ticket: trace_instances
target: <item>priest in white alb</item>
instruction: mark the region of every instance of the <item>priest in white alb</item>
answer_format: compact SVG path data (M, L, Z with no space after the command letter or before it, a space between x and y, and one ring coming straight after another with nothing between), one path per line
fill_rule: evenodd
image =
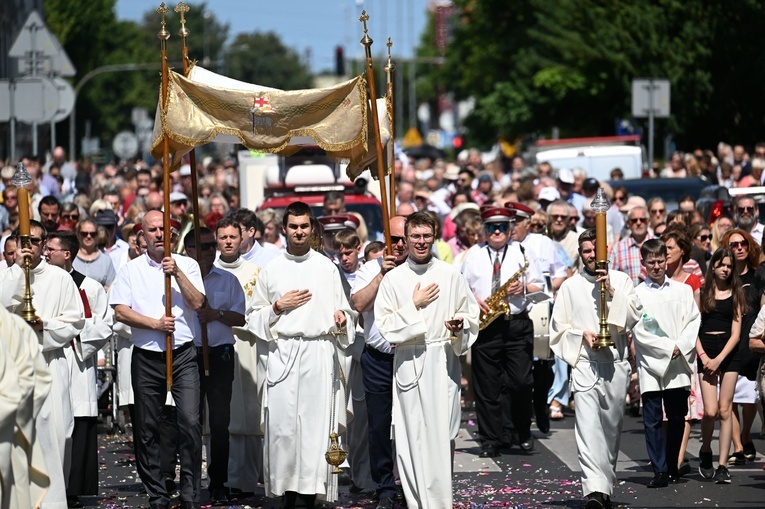
M11 488L13 484L12 463L12 454L14 443L14 435L17 411L22 398L19 382L18 370L14 361L7 351L4 343L0 341L0 509L11 508Z
M613 506L610 499L616 480L616 465L625 407L625 399L631 371L627 357L627 334L641 317L642 308L631 279L626 273L614 270L596 269L595 229L588 229L578 237L578 252L583 264L583 271L562 282L553 310L550 337L552 351L572 367L571 386L576 407L575 430L579 460L582 471L582 491L587 498L586 509L603 509ZM608 329L615 347L595 348L600 319L600 291L601 281L606 285Z
M30 221L31 248L22 248L19 263L23 263L23 259L29 258L32 295L37 317L32 327L37 333L38 341L52 378L50 395L37 418L38 437L44 454L51 485L45 496L44 508L67 508L65 488L71 457L71 438L74 426L74 421L70 390L70 371L65 350L71 348L70 344L82 330L85 321L84 310L78 289L71 277L65 270L48 264L42 257L43 244L46 232L42 224L36 221ZM15 311L21 313L21 305Z
M337 480L325 459L331 432L342 434L346 422L345 407L346 401L338 368L336 342L346 347L355 337L355 317L345 296L336 266L321 254L311 249L310 242L314 221L310 207L302 202L292 202L283 214L283 226L288 248L262 270L256 283L254 309L248 324L251 333L269 342L269 350L262 422L265 442L264 475L266 494L271 497L284 495L283 508L295 507L299 495L307 507L313 507L316 498L332 501L337 498Z
M395 346L394 369L393 424L398 466L408 508L452 509L452 470L454 441L459 430L461 413L460 402L461 369L458 357L465 354L477 337L480 308L464 277L453 266L432 257L435 223L427 212L416 212L407 218L405 228L409 256L406 262L387 273L380 284L374 307L377 326L385 339Z

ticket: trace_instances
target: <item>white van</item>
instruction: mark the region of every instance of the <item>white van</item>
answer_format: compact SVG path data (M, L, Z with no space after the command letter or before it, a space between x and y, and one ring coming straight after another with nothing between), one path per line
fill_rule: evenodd
M641 178L643 169L643 152L641 147L622 145L595 145L542 150L536 153L536 163L549 162L555 169L566 168L573 169L578 167L584 169L588 177L592 177L600 181L610 180L610 172L615 168L619 168L623 171L625 179Z

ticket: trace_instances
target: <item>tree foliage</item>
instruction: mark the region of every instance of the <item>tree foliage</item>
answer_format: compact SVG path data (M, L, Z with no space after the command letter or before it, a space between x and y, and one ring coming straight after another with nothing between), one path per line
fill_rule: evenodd
M476 109L466 124L474 140L493 141L498 136L512 137L534 133L545 134L556 125L564 135L613 135L616 118L630 116L632 79L643 77L667 78L672 83L671 117L666 124L682 145L711 145L722 139L751 143L765 138L765 106L756 87L765 77L765 57L759 49L759 35L765 13L763 0L726 1L722 0L657 0L651 3L637 0L517 0L509 4L503 0L454 0L458 10L452 42L447 51L447 65L430 71L430 81L451 83L459 98L475 97Z
M309 68L300 59L296 52L283 44L278 36L274 32L261 33L256 32L237 34L225 56L225 66L226 74L232 78L259 85L288 90L302 89L311 87L312 75Z

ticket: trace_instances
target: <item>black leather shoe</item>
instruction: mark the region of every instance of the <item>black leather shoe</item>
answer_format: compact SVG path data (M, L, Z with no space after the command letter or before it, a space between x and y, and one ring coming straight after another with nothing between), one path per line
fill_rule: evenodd
M648 488L662 488L668 486L668 474L664 472L660 473L657 473L653 478L647 485Z
M76 509L83 508L84 506L77 496L67 496L67 507L70 509Z
M585 505L585 509L606 509L606 496L602 493L598 492L594 492L587 495L587 500Z
M190 501L181 501L180 506L181 509L200 509L200 505L197 503Z
M668 474L668 483L671 484L679 484L679 475L677 474Z
M529 453L533 451L534 449L534 441L532 436L529 436L526 440L522 441L519 445L522 451Z
M479 454L479 458L492 458L500 456L500 452L497 446L487 445L488 446L483 446L481 451Z
M229 500L227 492L225 488L210 488L210 497L213 505L215 506L228 505Z
M385 497L381 499L376 507L376 509L393 509L394 505L394 500L388 497Z

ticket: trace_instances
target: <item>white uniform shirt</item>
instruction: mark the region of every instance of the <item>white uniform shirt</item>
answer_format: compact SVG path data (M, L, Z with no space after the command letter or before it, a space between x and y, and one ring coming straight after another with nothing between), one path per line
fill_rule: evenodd
M374 303L368 309L362 313L364 320L364 339L366 344L384 353L393 353L391 345L388 341L383 338L375 322ZM378 258L364 264L356 273L355 279L352 285L351 296L368 286L373 279L381 272L381 268L382 258Z
M462 266L462 273L465 277L471 290L476 297L484 300L491 296L493 267L496 254L498 253L501 261L500 284L503 284L525 265L524 256L521 252L519 242L511 241L505 247L498 252L491 248L485 243L477 244L469 249ZM521 277L525 284L532 284L544 288L544 281L539 271L537 263L532 259L533 255L526 251L525 256L529 263L528 267ZM525 300L525 295L515 295L507 299L512 314L517 314L528 310L528 304Z
M530 256L537 264L541 274L548 272L551 278L567 277L567 263L558 255L559 251L554 242L549 237L536 233L529 233L521 243L527 251L527 256Z
M251 262L263 268L272 260L278 257L281 252L277 249L269 249L262 247L258 241L254 241L252 248L248 252L241 255L244 260Z
M214 266L204 279L205 290L210 308L226 311L231 311L245 315L245 299L243 290L237 278L231 273ZM208 346L214 347L228 344L232 346L235 342L232 328L219 320L215 320L207 324L208 336ZM195 313L195 323L200 333L194 337L195 346L202 347L201 333L202 327Z
M109 303L113 307L120 304L127 305L140 314L156 318L163 316L165 307L164 275L161 264L156 263L145 254L127 263L118 274L114 289L111 293ZM171 277L172 315L176 317L173 345L175 349L194 339L198 333L194 310L185 303L176 279ZM165 351L165 333L159 331L133 327L131 340L136 347L152 351ZM204 294L205 290L199 267L195 260L181 255L172 254L178 266L197 290Z

